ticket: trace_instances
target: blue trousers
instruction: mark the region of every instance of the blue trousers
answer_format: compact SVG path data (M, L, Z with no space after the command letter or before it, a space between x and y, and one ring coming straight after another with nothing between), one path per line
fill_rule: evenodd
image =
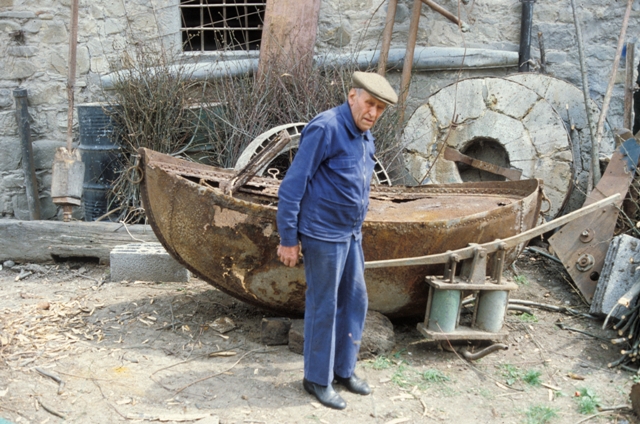
M328 242L301 235L302 249L307 287L304 326L304 377L311 382L325 386L331 383L335 375L342 377L350 377L354 372L367 310L368 301L364 277L364 259L361 242L353 237L346 242Z

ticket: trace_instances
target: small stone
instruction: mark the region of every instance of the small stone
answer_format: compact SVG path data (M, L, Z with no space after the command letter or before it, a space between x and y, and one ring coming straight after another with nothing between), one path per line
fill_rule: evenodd
M44 310L49 310L50 308L50 303L47 301L42 301L44 302L39 302L36 306L37 309Z
M304 338L304 320L302 319L292 321L288 337L289 342L288 343L289 350L295 353L303 354Z
M3 264L2 264L4 268L13 268L11 267L15 266L15 262L11 260L8 260L4 261Z
M261 340L263 344L270 345L283 345L288 344L289 340L288 334L291 327L291 320L288 318L263 318L261 324Z

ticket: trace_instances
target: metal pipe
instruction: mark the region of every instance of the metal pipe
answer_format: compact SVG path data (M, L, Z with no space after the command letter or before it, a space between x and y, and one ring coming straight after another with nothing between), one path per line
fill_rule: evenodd
M19 136L21 141L22 157L22 166L24 174L26 193L31 220L40 220L40 205L38 195L38 189L33 154L31 138L27 98L27 89L23 88L17 88L12 92L16 101L16 118Z
M404 64L403 64L401 84L398 102L398 121L402 126L404 119L404 115L406 107L406 102L411 81L413 60L414 56L421 13L422 0L414 0L413 5L406 51Z
M482 49L472 49L441 47L416 47L413 60L413 69L427 71L444 70L473 69L484 69L518 67L518 53L513 51ZM249 74L255 72L258 68L258 58L250 59L178 65L169 67L168 71L175 75L188 75L190 80L200 81ZM359 69L367 69L379 63L381 52L376 50L358 52L357 54L329 54L318 56L314 59L316 66L327 67L336 67L354 63ZM131 77L136 77L139 73L134 70L124 70L102 76L101 80L103 89L113 89L116 83ZM399 48L389 50L387 69L395 69L402 68L405 61L406 49Z
M519 72L529 72L530 68L530 59L531 37L532 29L533 7L535 0L521 0L522 4L521 26L519 56Z
M584 48L581 25L577 14L577 10L575 0L570 0L571 3L578 46L582 82L582 86L584 101L584 105L591 138L591 161L590 176L588 183L587 194L590 193L593 188L597 183L595 174L599 173L599 155L598 148L595 144L596 137L595 137L593 121L589 104L590 99Z
M385 76L386 73L388 57L391 43L393 29L397 6L397 0L389 0L387 8L387 13L384 30L379 63L378 64L378 74Z

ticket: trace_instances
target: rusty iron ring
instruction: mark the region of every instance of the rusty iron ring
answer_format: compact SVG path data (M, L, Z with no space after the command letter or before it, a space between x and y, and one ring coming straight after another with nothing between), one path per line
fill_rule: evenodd
M540 209L540 214L544 215L550 211L552 206L552 201L548 198L544 192L544 190L541 190L541 197L542 195L541 203L544 202L545 202L549 205L548 206L546 210Z
M136 162L131 166L124 171L125 178L133 185L137 185L141 183L144 177L138 158L136 158ZM137 172L138 178L134 180L129 174L130 171L135 172L133 173Z

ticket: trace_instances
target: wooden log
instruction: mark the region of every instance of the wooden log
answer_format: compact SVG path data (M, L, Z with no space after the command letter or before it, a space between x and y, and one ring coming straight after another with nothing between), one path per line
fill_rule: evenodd
M0 262L11 259L15 262L49 262L55 260L75 258L97 258L100 263L107 264L109 260L110 252L114 246L136 242L159 242L149 225L124 225L119 223L93 222L30 221L10 220L0 220Z

